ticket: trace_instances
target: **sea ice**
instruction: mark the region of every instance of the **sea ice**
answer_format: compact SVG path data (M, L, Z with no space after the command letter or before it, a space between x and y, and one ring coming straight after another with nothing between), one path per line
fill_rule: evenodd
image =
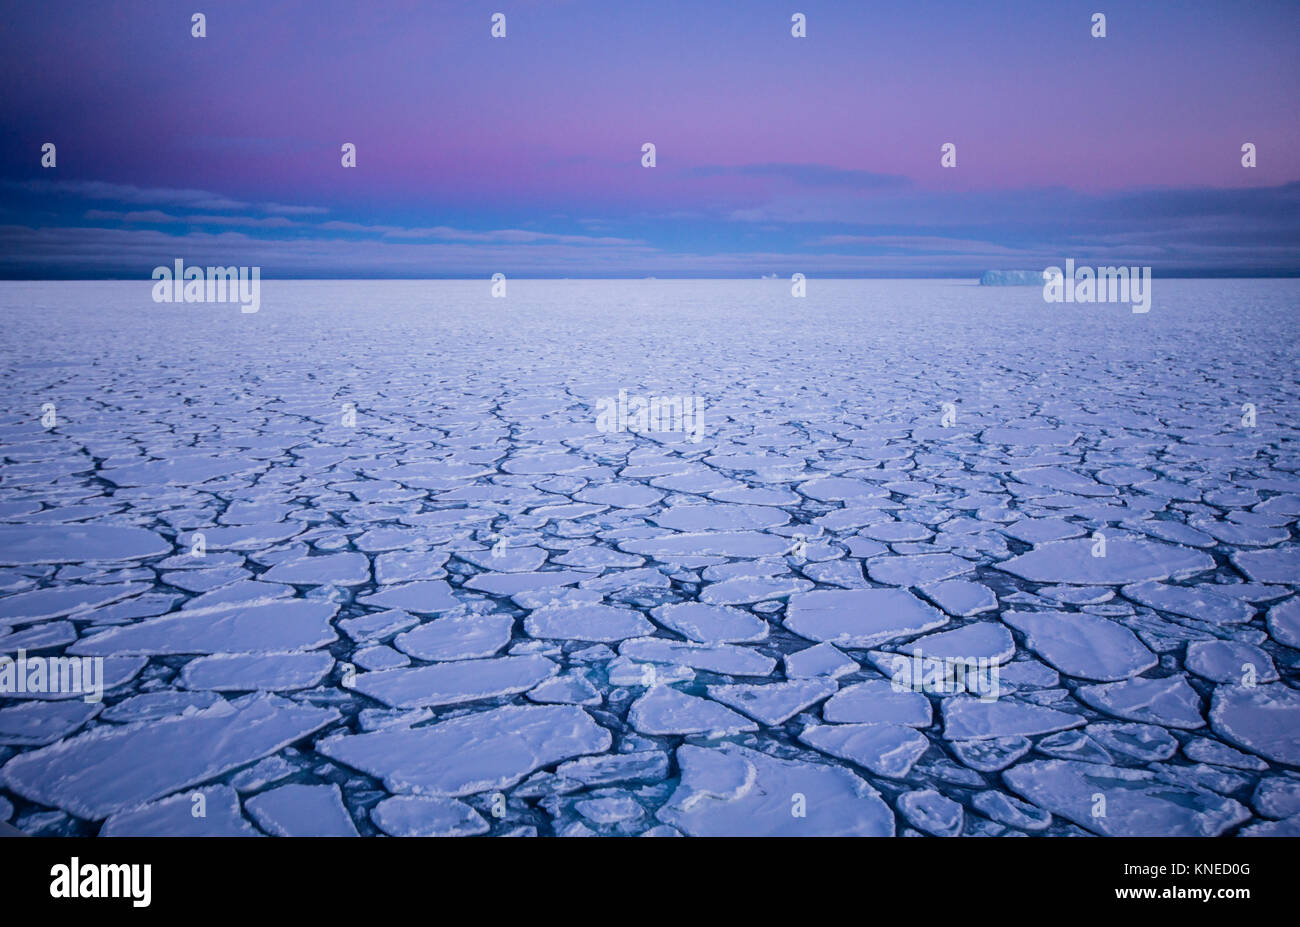
M820 590L791 596L784 625L795 633L811 640L852 648L867 648L883 642L932 630L946 623L948 618L907 591L899 588L855 590Z
M990 790L977 793L972 800L972 806L978 811L993 820L1021 830L1032 831L1042 831L1050 825L1051 813L1026 803L1004 793Z
M292 585L330 585L353 586L362 585L370 580L370 561L361 553L347 552L305 558L282 562L273 567L260 577L263 581L284 583Z
M354 833L884 834L905 833L1293 833L1300 829L1296 703L1300 645L1300 479L1293 464L1300 395L1283 372L1298 369L1295 281L1164 281L1170 306L1116 339L1113 313L1040 313L1029 294L928 282L821 281L807 312L789 313L778 286L697 280L688 285L530 281L510 313L472 311L471 283L277 283L274 338L243 338L237 352L204 349L228 341L229 314L139 315L132 282L82 285L0 282L11 376L0 386L0 654L105 658L103 709L73 693L9 693L0 711L0 817L34 833ZM707 412L698 444L679 433L598 432L592 406L620 388L699 395ZM895 659L1001 659L995 700L893 687ZM412 343L454 344L434 366L408 363ZM694 333L646 363L645 346L669 331ZM46 400L59 405L59 427L46 432L32 414ZM1248 399L1266 412L1255 429L1240 427L1237 406ZM340 402L357 404L357 428L338 426ZM507 819L488 816L498 790L507 793ZM1077 347L1067 365L1049 363L1061 343ZM1095 794L1106 796L1108 818L1093 819Z
M775 660L751 649L731 644L697 644L657 638L638 638L621 643L619 650L621 656L646 662L672 664L714 673L742 676L769 676L775 667Z
M461 608L461 603L453 594L447 583L441 580L429 580L389 586L378 592L359 598L360 603L374 608L396 609L419 614L435 614Z
M974 565L968 561L947 553L903 555L888 556L871 559L866 565L868 576L876 582L894 586L923 586L953 577L974 570Z
M261 793L249 799L246 804L248 812L261 829L274 836L313 837L340 837L357 836L357 830L343 803L338 785L287 784Z
M629 609L597 604L581 604L570 606L547 607L535 610L525 619L524 627L529 636L535 638L613 642L641 636L654 632L654 626L639 612Z
M45 588L0 598L0 627L23 625L71 614L81 617L89 610L147 591L152 586L142 583L131 583L119 585L96 585L79 583L67 586Z
M835 693L838 687L835 682L817 676L817 678L750 685L710 685L706 690L709 697L735 709L766 725L779 725L805 709Z
M954 753L963 764L980 772L994 772L1005 768L1024 756L1033 746L1032 742L1025 736L1014 735L1006 737L968 741L953 741L950 745Z
M549 678L528 691L526 696L532 701L542 703L592 705L600 705L603 699L599 691L583 676L575 674L566 675Z
M1250 621L1256 610L1245 602L1220 594L1219 587L1207 584L1192 586L1178 586L1149 582L1125 586L1120 590L1125 597L1155 609L1215 624L1238 624Z
M317 750L330 758L382 779L391 792L455 797L509 787L537 769L573 757L606 752L611 744L610 732L599 725L580 707L550 706L508 706L467 715L421 727L330 737L318 742Z
M1108 538L1104 556L1094 556L1092 552L1097 543L1089 537L1049 543L995 565L999 569L1034 582L1086 585L1116 585L1179 578L1212 569L1215 561L1208 554L1179 546L1129 538Z
M1083 725L1086 719L1080 715L1030 703L1004 698L993 701L985 701L975 698L958 696L943 701L944 738L954 741L975 740L1016 736L1031 736L1059 731Z
M958 617L971 617L998 608L997 597L993 591L982 584L960 579L950 579L923 586L920 590L924 596L949 614Z
M835 678L856 671L860 668L856 662L830 644L818 644L796 652L786 654L783 659L786 678L825 676Z
M933 633L918 638L909 643L894 645L890 648L909 655L919 651L923 660L941 660L961 661L975 659L1001 664L1011 659L1017 651L1011 635L1003 626L979 621L953 630Z
M583 757L560 764L556 771L558 778L576 781L589 786L596 786L628 781L661 781L667 774L669 765L667 754L656 750L646 750L630 753Z
M85 734L12 758L0 772L6 787L33 801L63 809L79 817L95 820L214 777L270 754L337 720L337 711L293 704L274 696L260 695L232 704L222 702L189 714L111 728L102 726Z
M285 652L318 649L338 639L329 622L338 610L333 602L301 599L230 608L196 614L183 612L118 627L82 639L67 649L71 655L145 655Z
M823 706L822 715L826 721L836 723L868 723L881 722L923 728L931 725L932 715L930 700L920 693L909 689L895 689L889 680L875 679L844 687Z
M453 798L399 795L384 799L371 811L371 818L377 827L386 834L397 837L444 837L469 836L486 833L490 828L486 820L470 806Z
M171 552L172 545L151 531L135 527L94 523L88 524L28 526L18 525L0 525L0 565L26 565L42 563L74 563L106 561L138 560Z
M1205 790L1178 787L1159 781L1152 772L1064 760L1044 760L1022 763L1001 774L1011 788L1037 806L1069 820L1086 829L1107 836L1216 836L1249 818L1249 811L1237 802ZM1105 814L1096 815L1096 794L1105 797Z
M760 752L735 745L706 748L683 744L676 753L682 772L681 784L658 812L659 819L695 836L893 836L894 816L872 786L843 768L775 759ZM800 795L806 799L802 817L793 814Z
M412 708L450 705L509 695L526 691L559 671L557 665L543 656L525 655L439 663L413 668L401 668L358 674L353 681L354 689L393 708Z
M959 836L964 825L964 813L961 805L933 789L906 792L899 797L899 809L907 820L918 829L937 836Z
M120 811L108 817L98 832L100 837L242 837L261 836L241 815L238 796L231 787L218 785L173 796L129 810ZM195 798L201 798L203 815L195 814Z
M1049 611L1035 612L1009 612L1002 613L1002 620L1026 636L1027 646L1059 671L1071 677L1088 680L1117 681L1136 675L1156 665L1157 659L1129 629L1108 619L1081 612L1073 613Z
M326 652L290 652L285 653L235 654L218 654L196 658L185 665L180 678L180 685L187 689L217 691L288 691L309 688L320 683L333 667L335 660Z
M0 745L42 746L62 739L79 729L102 710L103 705L70 700L57 702L24 702L12 707L0 709Z
M1253 683L1267 683L1277 681L1279 677L1271 657L1263 650L1253 645L1231 641L1198 641L1188 644L1185 661L1187 669L1199 676L1219 683L1234 684L1244 684L1248 679Z
M638 732L649 735L726 734L757 730L757 725L743 716L713 701L681 692L665 684L652 687L633 703L628 713L628 722Z
M1273 639L1279 643L1294 649L1300 649L1300 595L1270 608L1267 619L1267 626Z
M699 643L753 642L765 639L770 631L767 622L745 611L725 606L704 604L699 602L687 602L661 606L650 611L653 619L661 625Z
M748 604L772 599L783 598L812 589L814 585L811 581L796 577L743 577L706 585L700 594L700 601L706 604L722 606Z
M415 658L427 661L451 661L493 656L510 642L514 619L505 615L468 615L439 618L425 623L414 629L397 635L393 643L398 649Z
M1209 714L1210 725L1219 736L1243 749L1272 761L1295 767L1300 765L1300 692L1279 683L1256 687L1220 686L1215 690Z
M1079 699L1090 706L1120 718L1181 729L1195 729L1204 725L1200 707L1200 698L1182 674L1157 679L1135 678L1120 682L1079 687L1076 691Z
M879 776L900 779L905 777L919 758L926 752L930 743L926 737L912 728L892 723L809 725L798 735L801 741L825 753L854 763Z

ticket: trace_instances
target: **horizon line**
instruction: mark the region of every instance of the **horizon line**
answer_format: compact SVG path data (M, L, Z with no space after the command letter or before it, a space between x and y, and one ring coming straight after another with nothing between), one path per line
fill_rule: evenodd
M775 281L790 282L791 275L778 274L769 276L737 275L593 275L589 276L517 275L503 274L508 281L611 281L616 280L636 282L671 281ZM455 281L478 281L491 282L494 271L480 274L448 275L369 275L347 276L285 275L259 275L260 281L295 282ZM872 281L891 280L978 281L983 274L905 274L893 275L809 274L798 270L808 280ZM157 280L145 275L57 276L11 276L0 271L0 283L77 282L138 282L152 284ZM1264 273L1252 272L1177 272L1165 274L1152 274L1153 278L1190 280L1263 279L1300 279L1300 269L1281 272ZM1039 268L989 268L987 272L1036 272ZM1027 288L1037 284L1016 284L1020 288ZM994 287L1007 289L1007 284Z

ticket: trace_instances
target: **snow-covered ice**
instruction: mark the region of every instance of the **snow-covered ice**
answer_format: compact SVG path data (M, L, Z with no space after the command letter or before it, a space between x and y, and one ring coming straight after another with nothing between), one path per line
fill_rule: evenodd
M266 282L259 314L152 303L147 282L0 285L0 750L0 818L65 834L1068 834L1263 834L1300 832L1300 281L1165 281L1149 314L1101 305L1044 305L1037 289L954 281L811 281L804 301L762 281L512 281L508 300L491 300L486 281ZM700 397L700 434L597 429L596 403L618 393ZM18 654L102 662L102 700L17 685ZM991 699L899 682L896 660L932 667L975 661L999 672Z

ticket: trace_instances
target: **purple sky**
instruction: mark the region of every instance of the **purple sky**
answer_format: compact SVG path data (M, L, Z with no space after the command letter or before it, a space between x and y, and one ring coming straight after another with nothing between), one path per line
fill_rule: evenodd
M99 2L16 5L0 35L0 277L138 275L171 260L260 264L266 276L648 275L972 275L991 267L1039 267L1065 259L1154 265L1158 273L1300 273L1300 4L1292 2L922 2L585 2L207 2ZM341 143L357 144L357 168L340 167ZM57 168L40 167L41 144L57 143ZM943 142L957 144L957 168L939 167ZM207 38L190 37L192 11L207 15ZM808 38L791 38L790 16L806 13ZM1091 37L1091 14L1107 14L1107 38ZM488 34L496 10L507 14L507 38ZM1258 168L1241 167L1241 144L1258 148ZM639 148L656 143L658 166L642 168Z

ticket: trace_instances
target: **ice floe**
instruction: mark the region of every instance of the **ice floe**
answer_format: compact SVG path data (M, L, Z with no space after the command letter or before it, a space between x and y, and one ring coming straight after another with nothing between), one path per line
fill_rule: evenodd
M77 655L138 655L248 653L270 653L317 649L335 641L337 636L330 623L338 608L333 602L301 599L194 613L179 613L114 628L82 639L67 649L69 653Z
M422 667L392 669L358 674L352 684L355 690L394 708L432 707L457 704L504 696L526 691L558 672L559 666L542 656L527 655L437 663Z
M0 565L23 565L43 563L77 563L144 559L173 551L172 545L151 531L142 528L107 524L77 524L73 525L0 525Z
M986 701L971 697L959 696L943 700L944 736L947 740L959 741L1036 735L1064 730L1083 725L1086 720L1082 715L1008 698Z
M1003 772L1003 778L1013 790L1037 806L1096 833L1109 836L1217 836L1250 817L1249 811L1237 802L1206 790L1180 787L1161 781L1150 771L1063 760L1044 760L1022 763ZM1098 802L1096 796L1102 796L1104 804Z
M294 704L273 696L259 695L234 704L221 703L183 715L117 727L100 727L87 733L13 758L1 770L5 787L33 801L63 809L79 817L95 820L214 777L270 754L322 728L338 718L337 711Z
M632 704L628 713L628 722L635 730L647 735L671 735L708 734L720 736L737 732L758 730L754 722L714 701L682 692L667 685L657 685L652 687Z
M814 704L835 693L838 688L836 683L821 677L816 678L747 685L711 685L706 688L709 697L733 708L766 725L778 725Z
M403 652L418 659L428 661L453 661L494 655L510 642L514 619L505 615L469 615L439 618L397 635L393 644Z
M970 301L947 283L891 287L823 280L817 292L866 308L879 325L836 327L835 363L825 361L825 328L746 296L747 326L735 327L733 285L696 281L646 310L619 283L541 283L513 313L427 311L442 283L400 307L365 285L334 281L324 302L317 286L283 283L274 309L281 338L243 339L239 352L188 351L180 403L175 349L205 318L90 312L57 284L29 284L4 306L14 368L0 393L4 478L0 485L0 656L103 657L104 694L11 692L0 699L0 817L39 834L749 834L1294 833L1300 830L1295 695L1300 664L1300 483L1292 454L1300 393L1276 371L1296 369L1295 337L1242 349L1242 335L1293 317L1294 286L1260 292L1225 316L1223 283L1175 281L1180 310L1117 342L1096 314L1057 315L1044 327L1013 305L986 312L956 340L933 336L969 322ZM597 431L593 402L620 389L692 391L709 410L700 443L674 433ZM696 334L645 364L643 337L687 322ZM973 660L998 677L996 692L961 694L955 668ZM456 345L432 367L396 362L419 340ZM617 325L571 325L574 314L620 305ZM59 428L46 432L32 410L46 400L59 404ZM1058 342L1081 346L1066 366L1044 366ZM1241 427L1237 407L1262 402L1259 428ZM1151 337L1187 364L1151 361ZM338 426L342 402L356 403L357 427ZM1203 388L1188 391L1181 369L1204 371ZM938 404L952 400L961 412L944 428Z
M1158 660L1127 627L1105 618L1081 612L1071 613L1054 611L1028 612L1009 611L1002 614L1002 620L1013 628L1025 634L1027 646L1062 673L1079 679L1113 681L1129 678L1155 666Z
M810 725L800 733L799 738L802 742L830 755L846 760L864 768L877 775L892 778L904 778L931 744L926 737L912 728L892 723Z
M261 829L274 836L313 837L338 837L357 836L357 830L343 802L339 787L335 785L288 784L259 793L245 802L248 812Z
M212 786L188 793L176 795L129 810L120 811L108 817L98 833L104 837L181 837L212 836L239 837L260 836L241 814L238 795L228 786ZM194 813L201 808L202 814Z
M1295 767L1300 765L1300 693L1279 683L1257 687L1223 686L1216 688L1209 713L1210 726L1219 736L1243 749L1272 761Z
M1182 674L1161 678L1136 678L1114 683L1078 687L1076 694L1081 701L1097 709L1120 718L1181 729L1195 729L1204 725L1199 696Z
M1102 549L1090 537L1043 544L1026 553L994 565L999 569L1034 582L1086 585L1116 585L1181 578L1214 568L1213 558L1203 552L1179 546L1129 538L1107 539L1104 556L1095 556L1093 551Z
M440 837L471 836L487 832L490 828L486 820L469 805L453 798L399 795L384 799L371 811L371 819L383 833L397 837Z
M578 706L507 706L419 727L331 737L317 743L318 751L337 761L382 779L392 792L455 797L509 787L538 768L578 756L602 753L611 745L611 734L579 707Z
M620 655L634 661L678 665L720 674L743 676L768 676L775 667L775 660L752 649L730 644L699 644L669 640L662 638L638 638L626 641L618 647Z
M893 836L895 817L873 787L843 768L778 759L734 744L708 748L685 745L677 749L677 758L682 770L681 784L658 812L659 819L693 836Z
M308 688L319 684L334 666L334 659L326 652L289 652L284 653L236 654L218 654L200 657L188 662L181 673L180 684L187 689L229 692L250 691L287 691Z
M808 639L853 648L867 648L883 642L932 630L946 623L949 618L903 589L820 590L792 596L788 606L784 625L793 632Z
M687 602L661 606L650 611L653 619L661 625L699 643L753 642L766 638L769 632L769 626L767 622L747 612L726 606L705 604L700 602Z
M933 719L930 700L919 692L904 688L895 688L889 680L874 679L844 687L822 707L822 716L826 721L837 723L888 723L916 727L928 727Z
M529 636L537 638L613 642L646 635L654 630L654 625L639 612L629 609L597 604L578 604L580 605L547 607L535 610L525 619L524 626Z

